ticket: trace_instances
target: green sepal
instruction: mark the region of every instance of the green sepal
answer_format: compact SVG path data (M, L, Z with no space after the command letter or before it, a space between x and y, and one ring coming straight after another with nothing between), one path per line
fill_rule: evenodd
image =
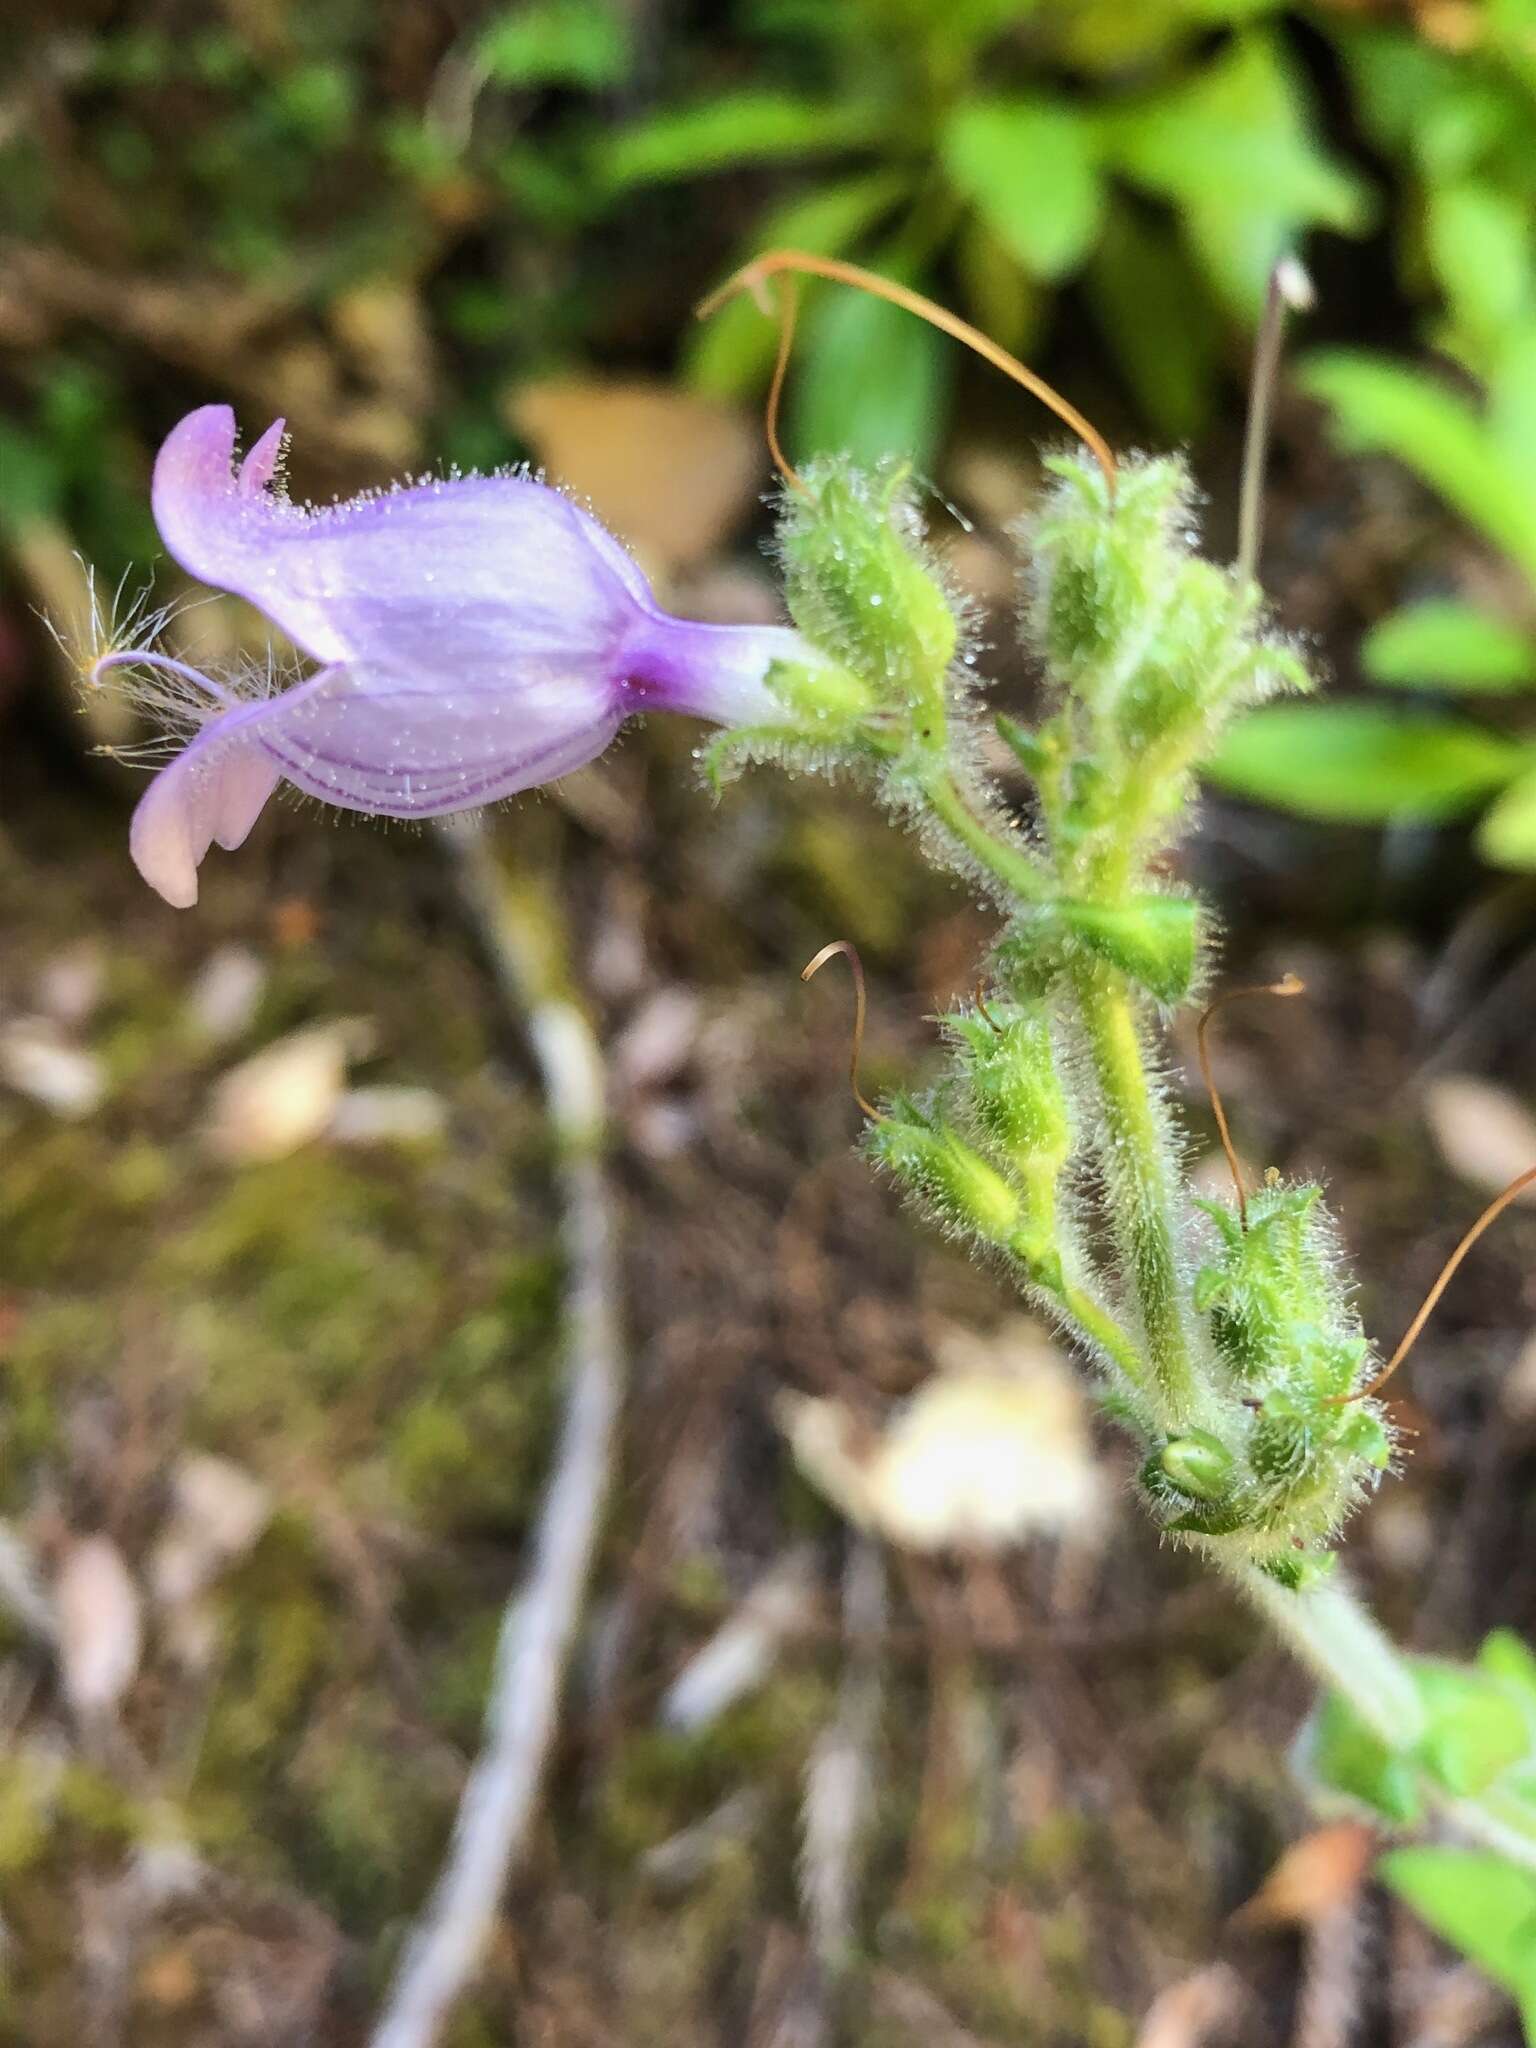
M1050 740L1005 714L998 714L994 722L998 734L1030 777L1037 782L1055 769L1059 761L1059 750Z
M1206 1314L1227 1291L1230 1283L1229 1275L1221 1268L1213 1265L1204 1265L1197 1272L1192 1293L1193 1305L1198 1313Z
M887 464L867 474L840 460L807 464L796 492L786 494L779 534L787 603L796 625L814 644L865 679L879 701L909 711L931 728L924 736L935 739L944 718L944 679L958 647L959 623L953 598L928 561L908 465Z
M945 1221L994 1245L1011 1247L1027 1229L1028 1221L1020 1191L948 1125L903 1099L895 1102L867 1136L871 1156L912 1191L925 1197Z
M1210 1432L1196 1429L1165 1443L1159 1456L1163 1470L1180 1492L1206 1502L1218 1501L1231 1491L1236 1469L1235 1460L1225 1445Z
M1198 942L1198 906L1190 899L1150 894L1137 897L1121 908L1063 901L1053 907L1064 928L1106 962L1121 970L1164 1003L1178 1002L1187 994L1194 977Z

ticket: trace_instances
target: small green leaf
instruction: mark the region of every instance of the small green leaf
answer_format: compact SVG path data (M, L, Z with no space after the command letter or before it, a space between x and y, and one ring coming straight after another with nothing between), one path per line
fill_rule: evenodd
M798 457L808 458L822 453L844 453L863 466L889 455L903 456L920 470L934 457L947 409L951 364L941 337L925 323L883 299L845 289L827 289L804 320L791 396L791 443Z
M1336 439L1349 450L1391 454L1429 484L1447 503L1536 577L1536 499L1527 476L1513 467L1472 405L1433 376L1356 351L1334 351L1312 357L1303 367L1298 381L1333 410Z
M1399 818L1438 819L1462 810L1509 779L1528 756L1518 744L1464 723L1389 711L1359 704L1265 706L1249 714L1231 731L1205 772L1213 781L1236 794L1281 806L1322 821L1373 825Z
M1186 994L1192 981L1197 947L1198 909L1192 900L1147 894L1120 908L1067 902L1053 906L1063 925L1094 952L1132 977L1162 1001L1175 1003Z
M1239 310L1251 314L1260 304L1272 264L1302 229L1312 224L1357 233L1369 223L1370 205L1365 186L1324 152L1315 138L1305 97L1271 34L1257 30L1239 36L1193 81L1102 120L1101 132L1107 151L1130 179L1181 208L1190 238L1218 290Z
M1426 1768L1455 1796L1472 1796L1484 1790L1503 1772L1529 1754L1532 1741L1526 1716L1495 1679L1471 1669L1422 1661L1415 1664L1414 1678L1427 1712L1428 1726L1419 1751Z
M478 69L486 79L507 87L565 86L597 90L621 81L627 69L629 52L626 28L616 8L599 0L538 0L505 10L488 22L476 42Z
M1521 872L1536 870L1536 764L1510 782L1480 822L1477 835L1478 849L1486 859L1498 866Z
M1479 1669L1500 1680L1523 1699L1528 1708L1536 1713L1536 1652L1514 1631L1502 1627L1490 1633L1479 1649L1477 1663Z
M1523 690L1536 681L1536 641L1509 623L1466 603L1435 599L1401 610L1378 623L1367 636L1361 651L1362 667L1374 681L1402 688L1491 693Z
M1330 1693L1322 1701L1313 1720L1306 1758L1322 1785L1359 1801L1398 1825L1409 1825L1419 1817L1422 1803L1412 1763L1383 1744L1339 1695Z
M939 142L945 166L956 189L976 207L996 235L1034 278L1050 281L1069 273L1080 264L1096 236L1105 197L1091 125L1068 105L1047 99L1021 99L964 101L952 115Z
M761 220L731 268L735 270L761 252L775 247L793 248L820 255L838 255L853 244L901 199L909 183L900 173L882 172L820 186L772 211ZM695 327L685 354L686 374L693 387L714 396L739 397L768 376L777 347L778 323L765 315L749 293L743 292Z
M1391 1851L1377 1864L1379 1876L1437 1932L1514 1996L1528 2018L1536 1995L1536 1875L1488 1852L1434 1847L1412 1847Z
M694 176L737 165L829 154L877 140L886 124L883 110L857 99L813 100L769 90L740 90L666 110L617 133L599 155L599 166L611 189Z
M1533 285L1533 239L1529 206L1486 183L1467 181L1432 188L1426 212L1426 232L1430 261L1457 323L1478 341L1496 339L1530 308Z
M1505 329L1486 353L1485 373L1488 395L1487 428L1509 463L1528 477L1536 467L1536 314Z

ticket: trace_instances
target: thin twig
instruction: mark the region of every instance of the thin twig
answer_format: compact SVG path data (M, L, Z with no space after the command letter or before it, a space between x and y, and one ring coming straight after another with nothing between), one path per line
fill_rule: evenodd
M562 1680L574 1639L611 1477L624 1376L611 1207L601 1156L605 1079L589 1021L566 988L557 919L526 877L514 884L502 873L479 822L444 828L461 892L507 1002L521 1016L539 1068L558 1150L566 1273L567 1403L555 1465L541 1509L530 1576L503 1613L482 1750L465 1785L444 1871L406 1950L371 2048L430 2048L474 1974L488 1941L505 1881L526 1843L551 1742Z

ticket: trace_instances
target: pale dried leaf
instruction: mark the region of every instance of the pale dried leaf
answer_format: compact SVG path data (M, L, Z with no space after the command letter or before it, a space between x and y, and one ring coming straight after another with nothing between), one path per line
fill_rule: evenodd
M284 1158L325 1133L344 1089L349 1061L366 1052L372 1033L358 1020L341 1020L296 1030L225 1074L215 1087L205 1138L211 1153L228 1164L245 1164Z
M100 1004L106 984L106 957L100 945L92 940L83 940L54 955L43 967L37 979L36 998L38 1009L56 1025L77 1029L86 1023Z
M715 551L748 512L763 482L764 456L759 429L737 408L653 381L608 382L573 378L537 381L514 388L505 398L509 423L528 441L552 478L577 493L658 571L674 572Z
M56 1577L54 1596L58 1630L58 1655L64 1691L74 1711L86 1720L112 1714L137 1672L142 1640L139 1596L120 1552L108 1536L96 1535L72 1541L67 1547Z
M104 1100L107 1084L106 1068L95 1054L66 1040L51 1021L41 1018L20 1018L0 1029L0 1081L50 1112L69 1121L91 1116Z
M1536 1163L1536 1120L1522 1100L1506 1089L1471 1075L1449 1075L1435 1078L1424 1091L1425 1116L1438 1147L1451 1171L1477 1188L1496 1193ZM1517 1199L1528 1204L1536 1203L1535 1185Z
M211 1044L225 1044L245 1035L254 1022L267 978L267 968L251 949L233 944L219 948L208 960L195 979L188 1000L188 1020L195 1034Z
M328 1132L337 1142L361 1146L384 1144L421 1145L437 1142L445 1131L449 1112L443 1098L431 1089L393 1083L346 1090L336 1103Z
M1105 1487L1089 1441L1084 1400L1074 1377L1035 1327L1020 1318L989 1339L950 1329L939 1341L946 1368L921 1387L872 1442L862 1440L852 1414L836 1399L786 1396L779 1413L797 1460L810 1479L852 1520L910 1548L926 1550L952 1545L1000 1549L1033 1534L1085 1535L1100 1523L1105 1509Z
M1162 1992L1151 2007L1136 2038L1136 2048L1198 2048L1219 2030L1229 2028L1241 2015L1247 1998L1240 1980L1228 1965L1217 1963L1194 1973Z
M1234 1923L1253 1928L1281 1925L1314 1925L1355 1897L1366 1877L1375 1846L1374 1831L1359 1822L1345 1821L1314 1829L1288 1848L1272 1869L1257 1893L1234 1914Z
M659 1716L668 1726L693 1731L706 1727L735 1702L757 1687L774 1667L783 1638L807 1620L814 1604L811 1554L797 1549L759 1580L729 1618L683 1668L663 1698Z
M206 1453L188 1453L180 1459L172 1476L172 1511L155 1547L148 1572L155 1600L169 1607L193 1601L222 1570L252 1547L270 1520L273 1505L270 1491L260 1480L230 1460Z
M613 1043L611 1057L612 1070L623 1085L635 1090L653 1089L673 1080L691 1057L696 1047L702 1014L700 1000L694 991L675 985L660 988L643 1001Z

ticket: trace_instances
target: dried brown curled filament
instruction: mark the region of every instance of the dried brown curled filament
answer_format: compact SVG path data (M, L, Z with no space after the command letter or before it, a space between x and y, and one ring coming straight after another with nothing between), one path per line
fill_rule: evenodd
M1081 439L1101 467L1111 499L1115 494L1117 470L1114 455L1106 440L1083 414L1037 374L978 329L924 295L847 261L791 249L775 249L750 261L696 307L697 317L706 318L737 293L746 289L765 310L773 310L764 288L768 278L787 272L815 276L848 285L889 301L957 340L1045 404ZM798 488L800 482L777 449L776 412L793 324L792 313L781 327L780 360L770 401L770 448L786 480ZM780 303L781 322L787 319Z
M1367 1385L1349 1396L1333 1397L1336 1405L1368 1398L1378 1392L1395 1373L1409 1354L1458 1268L1477 1241L1519 1195L1536 1181L1536 1165L1516 1177L1490 1202L1460 1240L1442 1267L1438 1276L1396 1348L1382 1369Z
M1003 1028L988 1006L985 997L984 984L978 980L973 991L973 998L976 1010L996 1035L1003 1036Z
M873 1122L885 1121L883 1114L868 1101L860 1087L859 1072L866 1018L866 992L864 972L858 951L850 940L829 941L801 971L801 982L807 982L834 956L842 954L848 959L853 979L855 998L855 1016L849 1068L850 1089L862 1112Z
M1241 1225L1245 1231L1247 1226L1247 1192L1220 1094L1215 1081L1208 1045L1208 1030L1216 1014L1234 1001L1259 996L1295 997L1305 993L1305 984L1289 971L1280 981L1270 984L1244 986L1227 992L1213 1000L1202 1013L1197 1026L1197 1050L1200 1069L1216 1121L1220 1141L1234 1186Z

